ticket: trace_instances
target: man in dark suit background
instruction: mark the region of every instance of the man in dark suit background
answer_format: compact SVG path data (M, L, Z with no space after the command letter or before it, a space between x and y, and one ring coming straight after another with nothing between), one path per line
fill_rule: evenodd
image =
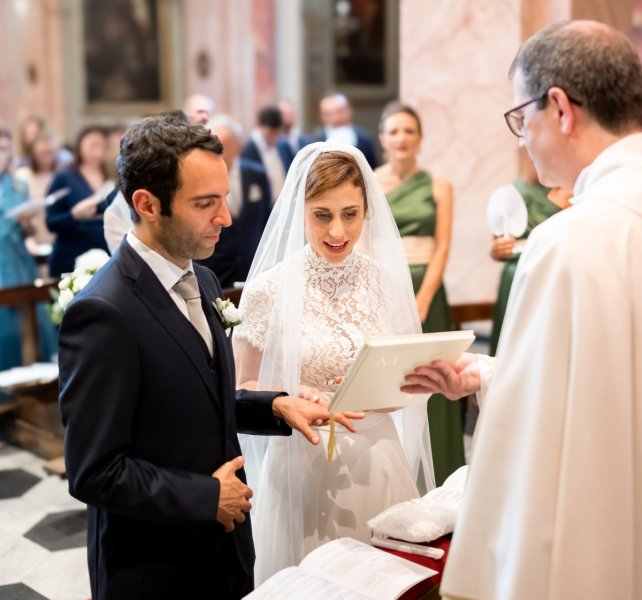
M265 106L259 112L257 118L257 125L252 131L241 153L243 158L260 163L266 171L270 185L273 204L277 199L283 186L287 172L294 156L286 140L282 138L283 131L282 127L283 123L281 111L277 106Z
M271 200L270 187L265 170L261 164L241 157L243 134L242 126L230 116L218 113L207 125L213 135L217 135L224 148L222 155L228 169L230 192L228 196L228 205L232 218L232 225L222 230L220 239L216 247L216 252L206 259L199 262L213 271L216 275L223 288L232 286L234 282L246 280L257 247L271 211Z
M374 142L372 135L363 128L352 124L352 109L349 101L345 95L334 93L321 98L319 106L319 114L323 127L319 129L308 138L307 143L319 141L333 140L355 146L361 151L372 168L376 168L379 164Z
M289 153L290 158L288 168L294 157L307 141L297 124L297 112L294 104L291 100L285 99L278 100L278 107L281 112L282 120L282 134L277 143L284 148L283 153Z
M65 457L71 495L88 504L88 561L93 600L116 599L235 599L251 591L254 554L249 517L251 491L246 485L237 431L286 435L291 431L286 422L300 430L315 444L319 438L308 425L328 418L325 406L271 392L235 391L235 373L230 341L226 331L236 314L219 315L213 304L223 293L213 273L191 261L211 254L223 228L231 224L226 202L228 182L220 141L201 125L193 125L174 115L160 115L131 126L122 141L119 162L120 186L135 215L134 225L115 254L68 307L60 329L60 404L65 433Z

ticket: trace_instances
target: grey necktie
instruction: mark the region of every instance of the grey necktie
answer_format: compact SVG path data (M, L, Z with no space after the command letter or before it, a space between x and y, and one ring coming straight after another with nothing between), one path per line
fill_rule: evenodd
M187 307L190 322L202 337L208 348L210 355L213 355L213 344L211 332L201 304L201 297L197 279L194 273L189 272L184 274L178 282L173 287L174 291L185 300Z

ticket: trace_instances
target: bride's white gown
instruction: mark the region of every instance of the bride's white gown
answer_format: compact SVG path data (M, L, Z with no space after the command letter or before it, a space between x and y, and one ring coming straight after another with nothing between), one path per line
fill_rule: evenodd
M328 427L318 428L322 442L319 446L311 446L297 431L289 438L269 438L258 489L254 498L253 525L257 557L255 576L257 585L283 567L297 565L307 553L327 541L346 536L366 542L371 538L366 521L392 504L420 496L390 414L371 413L362 421L355 421L358 432L354 435L338 425L333 463L327 463ZM335 378L346 373L367 336L393 334L395 315L391 288L383 274L367 256L354 252L341 264L333 265L320 258L307 245L304 250L305 285L303 295L303 314L300 321L301 349L301 383L331 395L336 388ZM262 351L274 304L278 301L279 280L284 275L283 263L255 279L244 291L243 322L234 334ZM252 454L249 448L246 457L250 463Z

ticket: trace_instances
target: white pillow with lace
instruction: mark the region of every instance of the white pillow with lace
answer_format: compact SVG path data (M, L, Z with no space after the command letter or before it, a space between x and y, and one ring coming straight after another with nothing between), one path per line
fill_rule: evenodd
M433 489L421 498L403 502L392 506L368 521L375 537L388 537L415 543L426 543L452 532L461 506L468 466L463 466L454 473L444 482L443 486Z

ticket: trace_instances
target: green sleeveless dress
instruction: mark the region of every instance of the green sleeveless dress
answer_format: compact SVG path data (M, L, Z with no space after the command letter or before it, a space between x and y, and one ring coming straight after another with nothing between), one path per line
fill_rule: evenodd
M436 484L441 485L446 478L459 467L465 464L463 441L462 408L461 401L450 401L441 395L435 394L428 401L428 416ZM401 236L434 236L436 223L436 206L433 194L432 175L422 170L386 195ZM442 283L436 292L432 300L426 320L422 324L423 333L452 330L451 316L445 290ZM411 265L410 270L415 294L421 285L428 265Z
M516 180L513 184L523 197L526 204L528 216L527 228L525 232L519 239L526 239L532 230L538 225L561 210L558 206L549 200L547 196L549 189L538 183L528 185L521 180ZM496 352L510 291L517 266L521 253L512 256L505 261L501 275L497 298L494 309L492 332L490 342L490 355L494 356Z

